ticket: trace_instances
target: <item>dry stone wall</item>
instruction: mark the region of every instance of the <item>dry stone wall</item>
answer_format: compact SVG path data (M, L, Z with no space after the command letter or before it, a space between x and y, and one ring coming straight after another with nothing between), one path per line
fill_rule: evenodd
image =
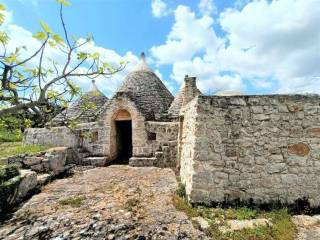
M179 124L176 122L146 122L146 130L149 138L154 139L151 142L150 147L152 147L152 151L156 160L153 165L159 167L169 167L175 169L177 166L177 162L178 144L177 140L178 138Z
M293 203L298 199L307 198L312 206L320 206L320 103L320 97L312 95L308 96L298 95L275 95L273 96L241 96L223 97L213 96L209 97L201 96L190 102L185 111L180 144L181 152L180 156L182 181L186 184L187 195L192 202L205 203L228 201L239 199L243 201L252 201L258 204L280 201L289 204Z

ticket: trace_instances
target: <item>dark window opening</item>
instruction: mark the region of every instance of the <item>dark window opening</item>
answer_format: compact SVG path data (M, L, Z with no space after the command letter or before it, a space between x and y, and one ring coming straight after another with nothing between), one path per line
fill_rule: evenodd
M157 137L156 133L150 132L148 132L148 140L156 140L156 135Z
M133 157L132 156L132 121L130 120L128 121L116 121L117 140L118 152L118 157L114 163L117 164L128 164L129 162L129 158Z

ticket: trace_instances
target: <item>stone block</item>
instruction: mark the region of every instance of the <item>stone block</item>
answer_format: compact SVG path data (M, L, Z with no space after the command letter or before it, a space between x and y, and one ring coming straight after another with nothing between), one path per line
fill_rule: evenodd
M25 160L24 158L23 162L26 166L30 166L40 164L43 158L44 157L29 156L31 157L25 157Z
M268 169L267 168L268 173L272 174L277 173L281 173L287 171L288 168L286 164L284 163L279 163L275 164L269 164Z
M305 156L309 154L310 150L310 148L308 144L304 143L296 143L298 144L293 144L288 146L288 153L291 154L299 156Z

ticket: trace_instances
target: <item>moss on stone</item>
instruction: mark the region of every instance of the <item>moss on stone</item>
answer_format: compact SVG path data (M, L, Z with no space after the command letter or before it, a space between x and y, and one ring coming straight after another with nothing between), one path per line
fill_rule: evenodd
M10 179L19 175L19 171L17 166L12 164L13 165L9 164L11 165L1 165L0 168L0 183L2 184L4 182L8 181Z

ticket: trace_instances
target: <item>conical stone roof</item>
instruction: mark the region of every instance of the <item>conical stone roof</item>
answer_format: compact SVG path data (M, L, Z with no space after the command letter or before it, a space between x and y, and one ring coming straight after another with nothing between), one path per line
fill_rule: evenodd
M92 122L96 120L99 115L100 111L99 110L107 103L108 99L97 87L93 79L92 82L88 92L87 92L78 100L70 104L68 108L61 113L56 116L53 120L53 125L63 125L63 122L67 120L69 121L72 120L78 123Z
M158 77L146 63L144 53L142 53L140 62L138 66L130 73L129 73L120 87L115 94L114 98L125 96L135 103L137 107L145 116L146 120L159 120L163 119L169 107L173 100L173 96L163 83Z

